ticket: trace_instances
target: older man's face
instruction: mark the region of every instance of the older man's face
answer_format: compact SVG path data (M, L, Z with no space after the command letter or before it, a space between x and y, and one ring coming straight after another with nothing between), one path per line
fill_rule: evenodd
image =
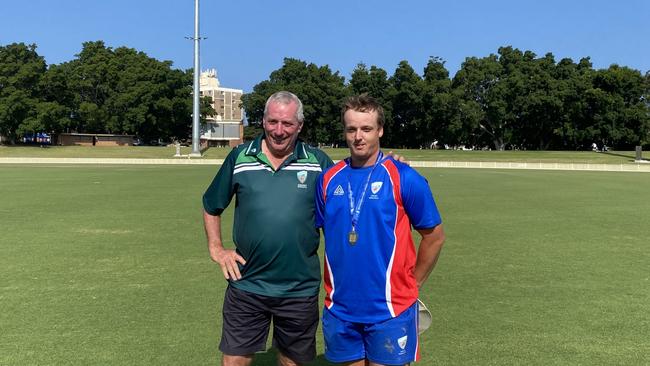
M294 151L295 143L303 125L296 118L296 112L299 106L294 102L284 104L276 102L272 102L268 105L267 112L264 118L263 123L266 139L266 143L268 148L272 154L281 157L286 156Z

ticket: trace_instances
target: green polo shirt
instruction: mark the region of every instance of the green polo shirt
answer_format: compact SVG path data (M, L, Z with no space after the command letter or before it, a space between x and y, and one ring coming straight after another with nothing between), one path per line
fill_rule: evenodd
M220 215L229 204L233 196L236 195L234 218L233 239L238 252L246 261L246 265L240 267L242 278L236 281L230 281L230 285L239 289L266 296L281 297L304 297L318 294L320 283L320 262L317 254L319 236L314 224L314 201L315 187L318 175L334 163L325 153L298 140L294 151L277 170L273 168L261 148L263 134L253 141L239 145L229 154L203 197L203 207L210 215Z

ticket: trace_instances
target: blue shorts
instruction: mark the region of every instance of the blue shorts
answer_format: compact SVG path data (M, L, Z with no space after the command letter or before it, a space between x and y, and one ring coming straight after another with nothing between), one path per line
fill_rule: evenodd
M418 311L417 302L396 317L377 323L358 323L345 321L336 317L325 307L322 322L325 345L325 357L331 362L339 363L367 359L372 362L387 365L402 365L419 360L419 342L417 328L417 315Z

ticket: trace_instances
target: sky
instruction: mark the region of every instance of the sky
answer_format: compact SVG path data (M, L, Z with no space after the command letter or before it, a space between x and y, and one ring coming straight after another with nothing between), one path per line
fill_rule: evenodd
M435 0L367 1L355 0L297 1L200 0L200 31L202 38L200 52L201 70L216 68L221 86L252 91L254 85L268 78L271 72L281 67L285 57L297 58L321 66L327 65L347 80L358 63L380 67L392 75L399 62L405 59L420 74L431 56L441 57L452 77L467 57L484 57L497 52L500 46L512 46L523 51L529 50L541 57L550 51L557 61L568 57L577 62L583 57L590 57L595 69L606 68L613 64L630 67L645 74L650 68L650 0L535 0L476 0L454 1ZM0 0L0 45L23 42L37 45L37 51L51 65L72 60L81 51L83 42L101 40L109 47L131 47L159 60L172 60L174 68L188 69L193 67L193 42L185 38L194 35L194 0Z

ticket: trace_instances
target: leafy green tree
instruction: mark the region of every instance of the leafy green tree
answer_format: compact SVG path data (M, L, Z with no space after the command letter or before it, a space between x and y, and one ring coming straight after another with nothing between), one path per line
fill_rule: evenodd
M366 65L360 62L353 71L349 82L350 94L358 95L361 94L367 94L378 100L382 104L382 108L387 109L386 104L390 104L390 100L395 92L386 71L374 65L368 69Z
M395 91L392 100L392 111L393 127L386 139L386 146L401 147L419 147L424 143L426 131L422 128L422 123L424 116L422 101L423 86L423 80L414 70L407 61L401 61L390 80Z
M466 99L461 88L452 88L451 108L454 112L446 127L446 130L442 140L443 143L451 147L466 144L473 146L482 146L490 142L485 137L483 130L479 128L481 122L485 117L485 112L477 101Z
M594 70L588 57L577 62L565 58L556 63L551 52L539 58L533 53L507 46L484 58L468 57L451 81L442 59L431 56L421 78L405 60L400 63L391 77L381 68L358 64L346 86L343 77L329 68L290 58L285 59L283 65L242 98L252 126L246 129L247 138L259 131L266 99L277 90L291 90L304 101L306 121L302 137L313 143L337 143L342 141L342 128L339 119L341 101L346 95L366 93L379 100L386 112L385 134L381 144L393 147L425 147L435 140L452 145L491 146L500 150L512 147L531 149L581 149L595 142L618 148L628 148L650 142L650 74L615 65L603 70ZM132 134L147 140L162 139L186 139L190 136L192 105L191 95L192 71L172 70L170 61L158 61L139 51L127 47L112 48L99 41L83 43L82 51L72 61L47 67L43 58L36 53L36 46L16 43L0 47L0 133L15 142L22 134L37 132L74 132ZM214 113L207 98L202 98L200 109L202 117Z
M20 134L29 131L34 132L41 131L44 126L40 125L37 112L40 101L37 92L37 86L40 79L46 70L46 64L44 58L38 55L34 44L28 46L23 43L15 43L0 47L0 134L4 135L10 141L16 141Z
M562 85L555 77L555 70L556 66L554 57L550 52L541 58L536 58L532 52L526 51L517 72L506 76L515 80L509 84L515 87L516 94L511 95L511 102L517 124L519 128L515 130L514 139L520 146L527 149L546 150L553 144L556 139L555 130L559 127L563 110Z
M590 94L591 100L589 106L593 112L592 116L594 121L593 130L595 136L599 137L604 144L621 148L628 148L646 142L650 122L648 116L647 104L644 99L645 87L645 80L639 71L617 65L613 65L605 70L597 70L592 83L594 88Z
M369 70L365 64L359 63L353 71L348 86L349 90L349 94L354 95L367 94L376 99L381 104L385 114L384 135L382 138L382 143L389 147L392 142L392 137L394 128L394 124L392 114L392 102L395 94L395 90L390 80L386 71L373 65Z
M504 84L500 82L502 74L502 67L497 56L493 54L483 58L470 57L465 60L454 77L452 84L462 99L460 115L464 120L461 124L468 127L470 140L463 142L472 145L482 145L486 143L492 144L496 150L504 150L506 145L510 141L513 126L509 122L507 116L507 104L504 98L507 88Z
M249 141L254 139L260 134L263 132L262 126L258 124L257 125L253 125L245 126L244 129L244 133L243 137L244 141Z
M68 131L73 127L73 109L75 98L73 91L69 86L70 70L63 65L53 65L48 66L47 70L41 78L37 88L38 93L45 102L45 106L40 109L38 114L41 119L44 126L47 126L46 131L57 133Z
M452 136L456 132L453 123L458 117L458 110L459 106L456 94L452 93L451 82L448 70L444 67L445 62L440 57L431 57L428 62L424 70L423 80L422 106L424 115L421 127L423 141L425 146L430 147L434 141L444 141L449 144L450 140L455 140Z
M339 142L342 138L342 128L339 122L339 114L341 101L347 95L343 77L339 76L338 72L332 72L328 66L319 66L296 59L285 57L283 66L279 69L272 72L268 80L263 81L254 86L252 93L245 94L242 98L242 103L252 124L258 124L262 122L265 101L273 93L282 90L287 90L297 95L303 103L304 107L305 123L301 134L304 139L314 144Z
M558 83L558 90L562 102L561 111L557 125L554 130L555 142L552 147L556 149L578 149L585 148L591 145L592 139L587 135L586 128L592 121L587 118L586 113L586 98L587 92L592 86L593 71L591 63L588 58L584 58L577 64L568 58L563 58L555 67L554 77Z
M577 137L564 104L573 94L569 84L575 74L575 68L569 68L564 64L565 80L558 80L555 60L550 52L540 59L531 51L523 52L510 46L499 48L498 54L483 58L468 58L454 78L453 85L454 93L462 99L457 104L460 118L450 117L450 125L455 133L468 134L462 130L471 131L469 136L464 137L472 144L482 146L489 143L497 150L502 150L509 146L513 148L536 149L547 149L562 140L566 145L569 136Z
M60 93L71 107L71 121L67 127L68 131L96 133L134 134L146 140L164 139L171 140L185 139L189 137L191 126L191 93L192 73L172 69L170 61L159 61L131 48L121 47L114 49L107 47L102 41L84 42L82 51L77 58L54 69L48 79L48 87L53 90L68 90ZM213 113L208 102L202 101L201 111L203 115Z

